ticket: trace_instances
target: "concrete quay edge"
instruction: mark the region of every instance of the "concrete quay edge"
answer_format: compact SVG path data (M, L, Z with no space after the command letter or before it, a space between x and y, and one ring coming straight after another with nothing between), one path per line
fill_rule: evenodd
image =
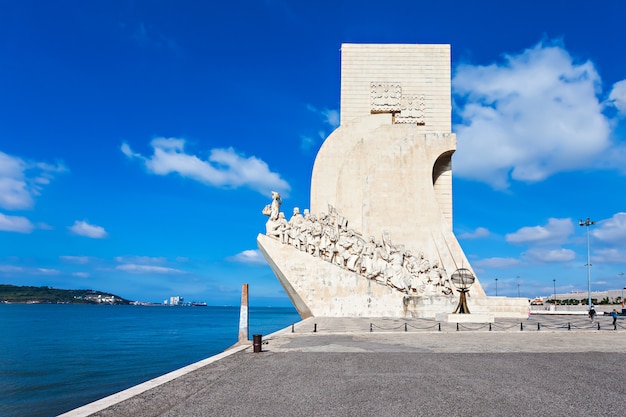
M236 344L220 353L165 374L111 395L87 404L59 415L56 417L85 417L141 394L149 390L172 381L180 377L195 371L219 360L245 350L252 346L252 342L248 343ZM274 332L266 337L270 337L287 331L290 327Z

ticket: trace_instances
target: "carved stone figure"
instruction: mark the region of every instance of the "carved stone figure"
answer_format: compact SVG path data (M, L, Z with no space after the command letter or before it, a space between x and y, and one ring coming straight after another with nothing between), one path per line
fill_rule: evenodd
M374 279L380 275L381 271L378 260L379 256L379 251L374 236L370 236L365 244L362 252L361 273L365 276L370 279Z
M346 268L351 271L356 272L360 270L361 266L361 256L363 249L364 245L364 241L359 237L355 234L353 237L353 242L348 251L348 256L345 263Z
M437 285L440 291L445 295L452 295L454 291L453 290L452 285L445 269L439 267L439 263L436 259L433 263L431 272L436 274L437 278Z
M389 263L385 271L386 281L392 286L401 291L408 292L408 288L405 269L403 268L404 262L404 253L397 247L393 245L389 245Z
M263 214L270 217L266 223L266 235L277 237L281 236L281 230L283 226L279 220L280 206L282 202L279 193L272 191L272 200L271 204L266 205L262 211Z
M272 191L272 201L270 209L270 219L273 220L277 220L279 216L280 211L280 207L282 203L282 201L279 193L274 191Z
M319 247L322 234L322 224L318 220L315 215L311 214L310 216L311 222L311 227L307 236L307 242L306 240L307 248L307 252L315 256L319 256Z
M407 250L405 254L405 261L404 265L409 275L409 281L410 283L408 291L410 293L415 293L422 285L419 279L419 266L417 258L409 251Z
M302 238L300 229L304 221L304 217L300 213L298 206L293 209L293 214L288 223L290 227L288 239L288 243L299 249L302 243Z

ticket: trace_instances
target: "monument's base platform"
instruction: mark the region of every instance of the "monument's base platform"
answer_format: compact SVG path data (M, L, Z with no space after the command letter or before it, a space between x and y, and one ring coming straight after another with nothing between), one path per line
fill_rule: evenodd
M482 313L474 314L466 314L443 313L435 315L437 321L452 323L495 323L495 316L492 314L486 314Z
M256 238L260 249L302 318L315 317L377 317L420 318L435 319L447 322L470 323L481 323L494 322L494 318L528 318L530 300L524 298L486 297L480 293L473 294L471 289L466 304L472 314L451 314L457 309L459 301L458 294L436 294L408 295L382 283L364 277L288 245L283 244L278 240L261 234Z
M421 318L436 318L437 314L447 314L442 312L454 311L457 301L454 297L441 295L427 295L413 296L405 295L403 300L404 306L404 317Z

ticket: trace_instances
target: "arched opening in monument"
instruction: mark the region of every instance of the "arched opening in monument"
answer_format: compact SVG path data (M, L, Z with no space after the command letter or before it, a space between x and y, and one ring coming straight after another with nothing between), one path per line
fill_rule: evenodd
M443 215L452 227L452 155L455 151L449 151L440 155L435 162L433 167L432 176L433 185L436 199Z

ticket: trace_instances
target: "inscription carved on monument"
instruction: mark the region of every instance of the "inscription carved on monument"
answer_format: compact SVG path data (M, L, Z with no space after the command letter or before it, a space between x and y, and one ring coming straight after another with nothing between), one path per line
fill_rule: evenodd
M399 83L386 83L372 82L370 86L371 98L371 109L372 113L393 112L399 112L401 109L402 87Z
M390 83L372 82L370 85L370 99L371 113L394 113L393 123L425 125L425 117L424 113L425 107L425 99L423 95L403 95L402 91L402 87L400 83Z

